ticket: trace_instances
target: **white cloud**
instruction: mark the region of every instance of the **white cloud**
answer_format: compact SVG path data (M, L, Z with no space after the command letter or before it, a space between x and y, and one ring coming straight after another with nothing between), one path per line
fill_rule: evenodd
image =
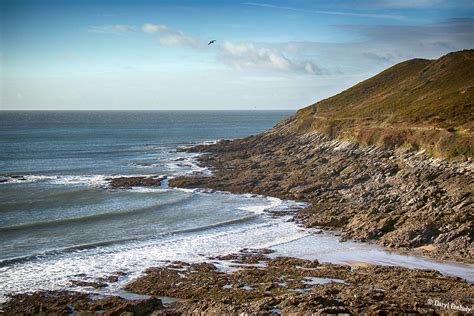
M172 28L165 25L160 25L149 23L145 23L142 27L142 31L149 34L157 34L160 36L159 40L161 45L165 46L174 47L185 47L200 48L205 47L205 42L197 37L189 36L178 30Z
M144 23L142 27L142 31L149 34L161 32L168 33L174 33L175 31L165 25L158 25L150 23Z
M471 33L474 28L474 19L450 19L438 23L421 25L355 25L343 26L343 28L356 32L366 38L365 51L364 57L382 61L398 61L405 59L416 57L437 57L448 52L474 46L474 38Z
M265 47L258 47L251 43L240 43L224 42L219 47L219 59L226 64L234 68L245 70L269 70L293 73L319 74L323 72L314 64L308 61L302 62L296 62L292 60L277 49ZM169 47L190 47L196 49L201 49L207 47L207 41L200 38L188 35L180 31L165 25L146 23L142 27L142 31L149 34L157 34L161 45Z
M203 42L195 38L187 36L180 34L176 34L174 35L169 35L161 36L159 40L161 45L172 47L191 47L196 48L203 47Z
M118 34L135 32L135 27L130 25L120 24L116 24L114 25L90 26L92 27L89 28L89 32L99 33L103 33Z
M413 58L426 58L430 59L437 58L450 52L474 47L474 39L472 35L472 30L474 26L474 19L450 19L438 23L419 25L344 25L339 27L360 36L362 40L356 41L335 43L304 41L275 44L274 47L284 54L292 56L297 56L301 59L317 60L318 65L323 65L330 75L336 75L342 73L368 77L396 63Z
M316 72L312 63L307 62L304 66L304 70L308 73L313 74L317 73Z
M297 73L316 74L320 74L323 72L318 67L311 62L307 61L303 62L297 62L293 61L277 49L264 47L258 47L251 43L240 43L224 42L219 46L220 50L220 59L225 63L235 68L242 69L268 70Z

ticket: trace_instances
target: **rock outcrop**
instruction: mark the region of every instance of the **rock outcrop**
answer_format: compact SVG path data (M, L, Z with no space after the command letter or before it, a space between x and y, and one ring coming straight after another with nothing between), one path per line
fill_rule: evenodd
M149 176L132 176L128 177L119 177L110 179L109 188L127 188L139 186L151 187L156 186L161 186L161 181L167 178L164 176L151 177Z
M446 277L434 271L410 269L395 267L369 266L352 269L347 265L324 264L315 261L286 257L271 258L262 255L262 250L252 251L247 250L227 257L238 269L232 272L222 272L212 263L198 263L192 264L176 262L164 267L147 269L145 276L134 281L127 286L128 290L149 295L160 295L178 297L183 299L172 308L181 314L237 315L244 314L259 315L279 314L288 315L308 315L341 314L354 315L373 314L377 315L417 313L427 314L436 312L440 308L433 305L434 299L443 302L452 302L461 308L472 309L470 298L474 294L472 285L456 278Z
M127 300L119 297L113 296L102 297L98 295L84 293L64 291L42 291L40 292L19 294L15 296L8 302L1 307L5 315L85 315L149 315L154 311L163 309L163 303L158 298L152 298L140 300Z
M404 148L384 149L372 146L360 146L347 141L336 140L317 132L294 134L295 118L290 118L265 133L233 141L222 141L214 145L199 146L189 150L207 152L199 158L201 164L208 166L213 170L213 176L178 177L170 181L171 186L194 188L203 187L239 193L255 193L310 202L311 206L299 212L296 218L307 227L321 227L341 230L342 239L354 239L402 249L413 249L436 258L474 262L473 234L474 230L473 214L474 164L472 160L454 161L433 158L423 153L408 150Z
M270 249L246 249L238 253L208 259L212 262L190 263L176 261L162 267L148 268L143 276L130 282L126 287L128 291L148 295L149 299L130 301L115 297L102 298L78 292L43 292L16 295L2 307L6 314L67 314L72 306L77 312L73 315L88 315L92 312L102 311L109 315L269 315L273 314L294 315L320 315L335 314L354 315L419 314L436 315L444 312L451 314L469 313L474 307L472 303L473 286L458 278L444 276L435 271L371 265L352 268L346 265L339 265L288 257L269 257ZM173 303L162 305L158 297L173 297ZM228 272L217 268L217 262L234 268ZM448 304L448 310L437 303Z

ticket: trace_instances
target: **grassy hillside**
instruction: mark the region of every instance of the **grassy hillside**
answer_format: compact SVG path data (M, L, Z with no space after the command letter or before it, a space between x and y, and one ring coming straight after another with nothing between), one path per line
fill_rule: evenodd
M465 50L448 54L436 60L414 59L400 63L334 96L299 110L295 115L299 132L318 130L336 137L348 139L364 144L373 144L381 146L408 146L417 149L425 149L436 156L454 157L459 156L473 157L474 131L474 50Z

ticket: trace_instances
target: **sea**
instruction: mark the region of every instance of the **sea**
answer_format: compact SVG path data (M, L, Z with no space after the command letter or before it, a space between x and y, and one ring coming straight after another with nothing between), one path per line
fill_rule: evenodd
M185 189L168 187L168 180L163 180L160 187L135 187L124 189L111 189L108 185L113 178L125 176L164 176L168 179L184 175L209 175L213 172L197 163L198 154L179 150L198 144L213 143L221 139L233 139L263 132L290 115L293 111L1 111L0 116L0 302L6 300L9 294L28 291L61 289L97 291L104 294L117 293L125 283L142 274L146 268L177 260L192 262L206 261L215 256L239 251L244 248L273 248L277 253L339 263L357 260L385 264L437 269L443 273L460 276L473 282L472 265L440 263L429 259L392 253L376 246L352 242L339 243L337 234L325 233L316 235L310 230L299 227L287 217L272 217L268 211L295 210L305 207L305 203L251 194L234 194L203 189ZM92 281L115 273L122 275L119 280L100 290L75 286L74 281Z

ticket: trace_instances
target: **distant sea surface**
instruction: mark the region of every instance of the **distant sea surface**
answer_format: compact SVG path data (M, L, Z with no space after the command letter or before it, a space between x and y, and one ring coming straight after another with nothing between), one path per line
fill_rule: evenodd
M180 147L251 135L266 130L293 113L289 111L167 111L81 112L0 112L0 294L35 289L65 287L76 274L92 278L125 269L135 273L162 260L193 259L210 255L235 251L244 247L268 246L300 236L295 227L275 238L276 231L289 224L270 220L258 215L264 208L281 207L281 201L271 198L166 188L138 188L111 190L106 187L112 177L131 175L165 175L169 177L210 173L195 163L195 154L175 151Z

